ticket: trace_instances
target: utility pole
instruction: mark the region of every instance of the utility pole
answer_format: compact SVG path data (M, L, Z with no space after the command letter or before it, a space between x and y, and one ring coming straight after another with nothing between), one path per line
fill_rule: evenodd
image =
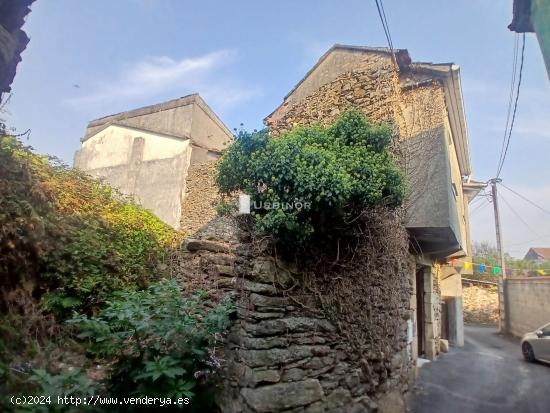
M505 259L503 247L502 233L498 203L497 184L503 181L499 178L494 178L488 181L490 182L492 189L492 196L494 211L495 226L496 232L497 248L499 252L501 272L499 275L498 286L499 310L499 329L501 333L507 333L506 322L507 317L505 304L504 281L506 278L506 274Z

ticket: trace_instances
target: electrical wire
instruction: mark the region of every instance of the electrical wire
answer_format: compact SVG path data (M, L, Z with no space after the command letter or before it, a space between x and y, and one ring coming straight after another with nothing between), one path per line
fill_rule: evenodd
M521 198L525 201L529 203L535 207L549 215L550 215L550 211L549 211L546 209L537 204L526 197L520 194L516 191L501 183L500 184L501 186L513 193L517 196Z
M380 20L381 21L388 45L391 53L394 66L397 66L391 35L382 0L375 0L375 2Z
M537 241L542 239L546 239L550 238L550 233L549 235L541 236L537 238L532 239L527 241L511 244L508 245L508 247L510 247L522 245L528 244L534 241Z
M470 212L470 217L474 216L478 212L482 210L485 207L491 203L487 200L485 200L486 202L479 205Z
M501 198L501 199L508 207L518 219L520 221L536 236L540 236L540 234L535 231L515 210L511 205L501 193L500 192L498 196Z
M525 33L523 33L522 40L522 44L520 64L516 93L513 111L505 147L501 159L500 163L498 167L496 177L499 177L503 167L506 157L508 153L512 133L515 121L519 96L522 79L522 75L524 63L525 41Z
M393 52L393 42L390 31L388 22L386 16L383 4L383 0L379 0L380 6L380 7L382 11L383 18L386 26L389 39L389 42L390 48Z
M513 102L514 92L516 84L516 77L518 58L518 53L519 35L517 32L514 38L514 47L512 69L512 74L509 95L508 105L507 109L506 122L500 153L499 160L497 166L497 171L501 163L504 152L506 142L506 138L508 134L508 130L510 122L511 111Z

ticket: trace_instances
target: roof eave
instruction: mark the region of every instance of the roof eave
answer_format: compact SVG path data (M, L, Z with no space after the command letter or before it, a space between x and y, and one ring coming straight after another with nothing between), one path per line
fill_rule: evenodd
M462 176L470 176L472 173L471 161L469 144L468 129L465 112L464 102L460 76L460 67L457 65L451 65L453 88L453 95L455 98L459 113L459 124L457 129L460 129L458 143L458 150L461 167Z

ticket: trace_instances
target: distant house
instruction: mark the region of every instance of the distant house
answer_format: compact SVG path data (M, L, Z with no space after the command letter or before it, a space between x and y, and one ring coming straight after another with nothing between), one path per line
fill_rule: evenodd
M406 204L408 229L416 267L411 276L411 284L414 288L411 300L411 315L412 357L422 356L433 360L439 352L439 338L447 338L452 344L463 345L463 337L461 271L452 266L442 264L454 258L467 257L470 253L470 238L468 204L485 185L471 179L471 168L467 130L461 87L459 66L452 63L437 64L412 61L407 50L341 45L335 45L324 54L317 63L284 98L282 103L264 120L271 133L277 135L291 129L296 125L315 124L331 124L341 113L351 109L359 110L376 122L385 121L394 124L405 154L403 167L406 173L410 195ZM446 320L442 320L441 301L447 302Z
M524 260L531 261L535 261L541 263L541 262L550 261L550 248L530 248L526 254L524 258Z
M180 228L182 209L182 202L186 194L187 178L194 169L218 158L221 150L228 146L233 140L233 135L197 93L177 99L97 119L89 123L85 135L81 140L83 146L75 153L74 166L95 177L104 179L111 185L125 194L133 196L137 202L154 213L165 222L176 229Z

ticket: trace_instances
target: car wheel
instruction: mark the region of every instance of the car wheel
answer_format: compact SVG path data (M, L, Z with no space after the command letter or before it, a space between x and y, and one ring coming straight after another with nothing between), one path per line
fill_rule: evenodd
M524 357L526 361L530 362L534 362L536 359L535 360L535 355L532 347L529 343L525 342L522 346L522 352Z

